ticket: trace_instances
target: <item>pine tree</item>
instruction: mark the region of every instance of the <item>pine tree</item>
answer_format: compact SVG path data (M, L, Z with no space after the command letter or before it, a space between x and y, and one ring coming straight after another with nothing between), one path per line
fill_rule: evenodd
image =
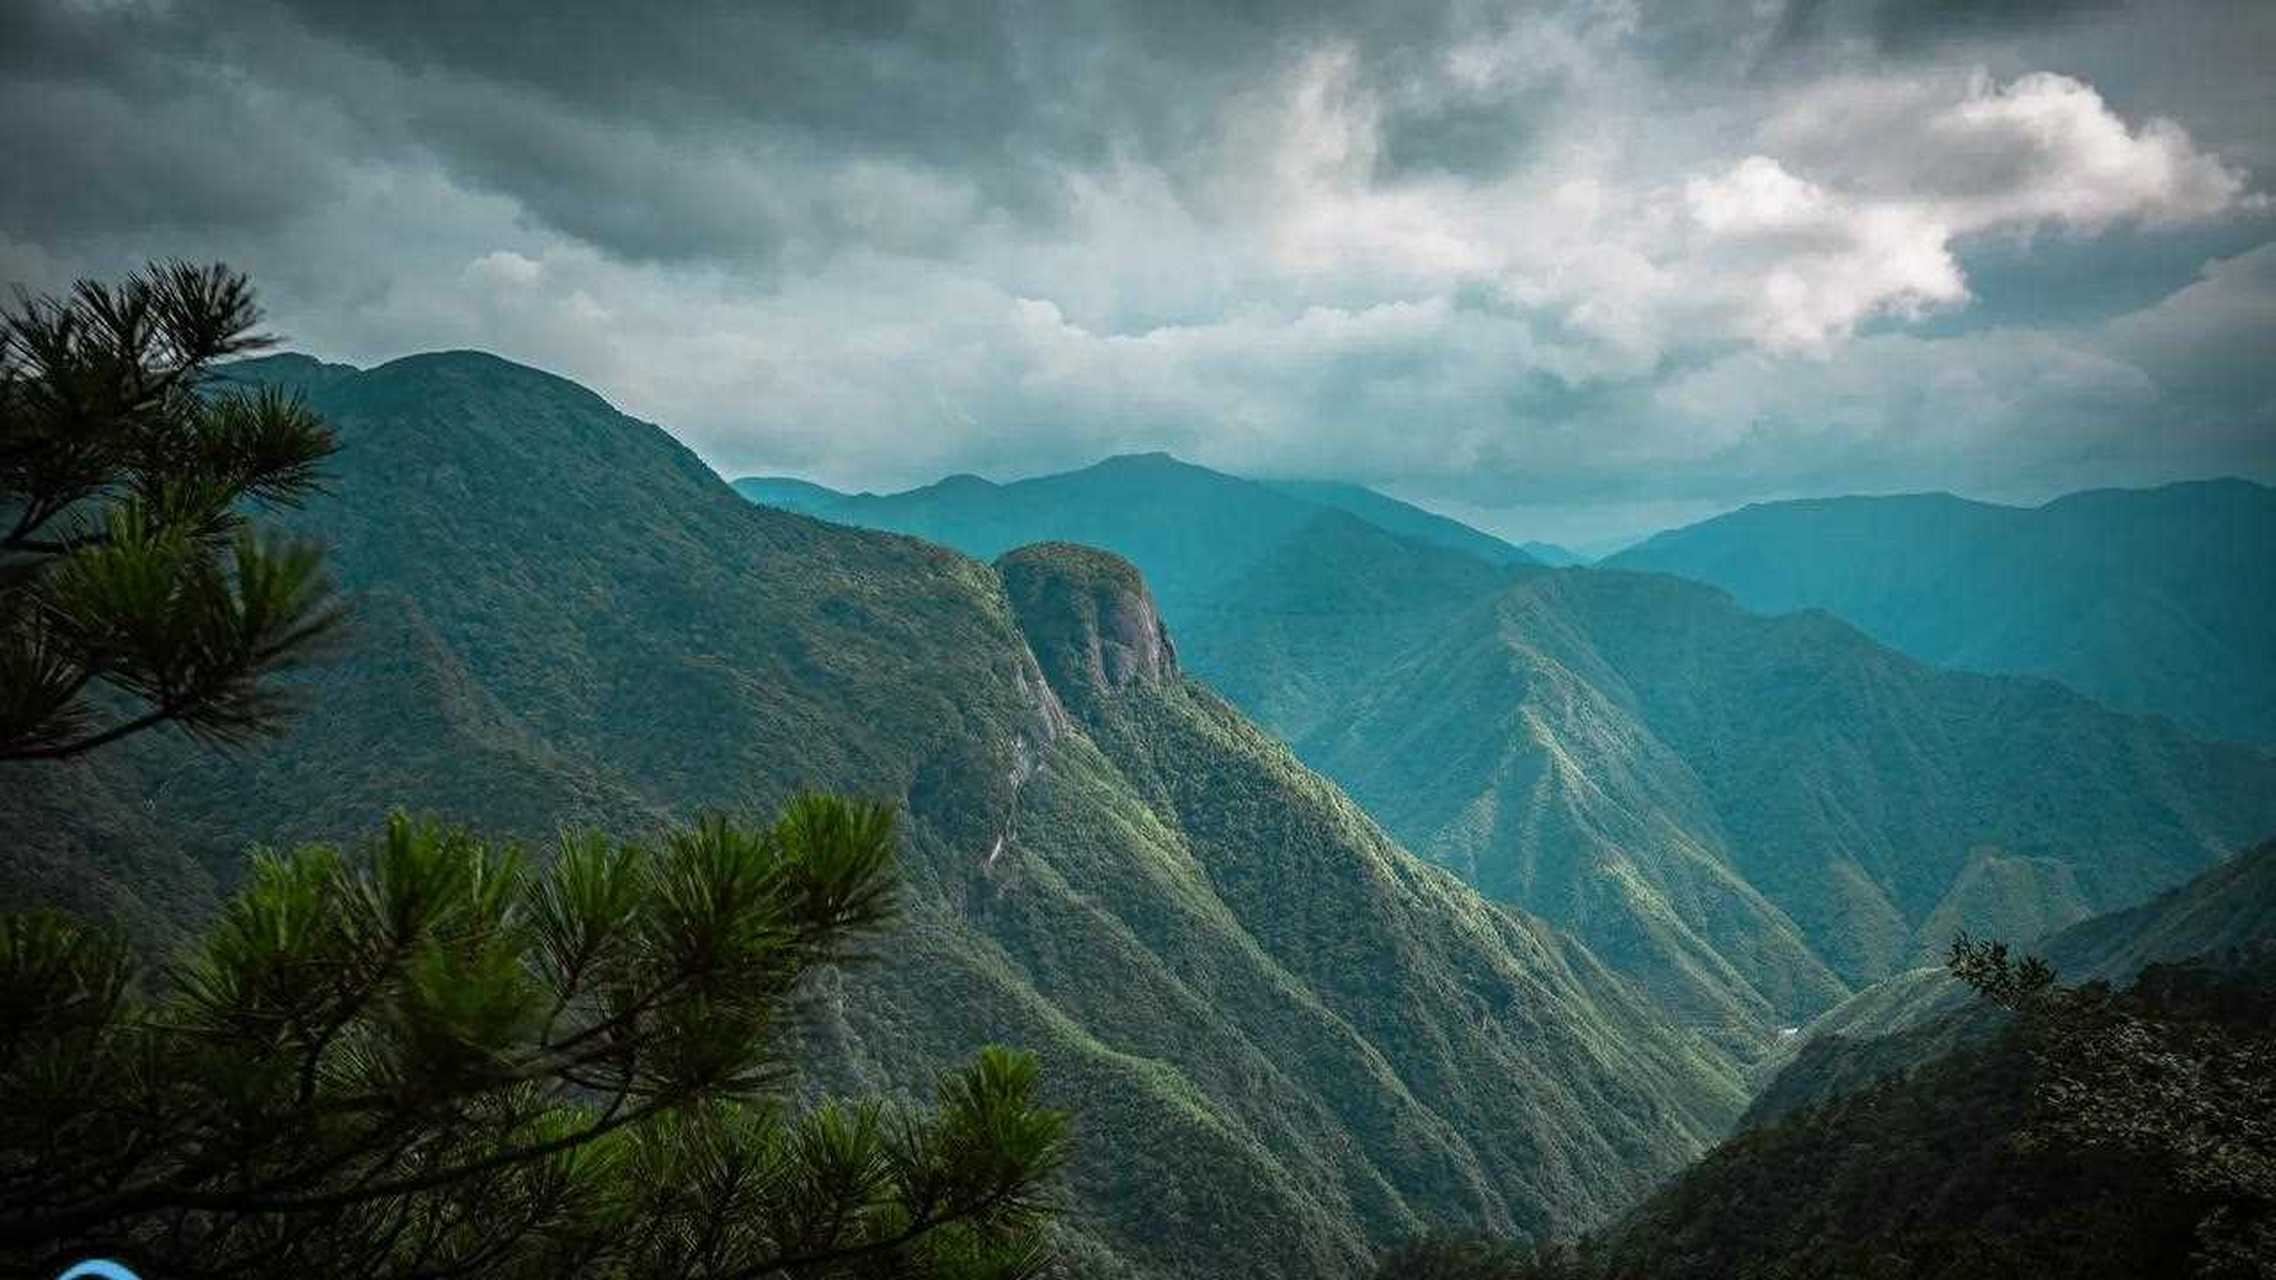
M542 872L514 850L399 815L376 843L350 853L323 846L256 858L246 885L186 959L144 980L120 937L49 913L7 918L0 935L0 1273L49 1274L67 1258L102 1252L168 1277L303 1275L1020 1277L1041 1269L1049 1186L1066 1153L1066 1116L1040 1105L1034 1060L995 1047L941 1081L930 1113L874 1101L794 1107L791 1020L803 981L894 914L894 815L884 807L804 794L765 829L709 818L645 846L566 835Z
M298 398L273 390L230 390L213 378L214 362L270 346L246 278L221 266L152 264L116 286L82 279L66 297L25 297L0 317L0 760L63 759L168 722L207 742L229 744L278 730L289 708L270 678L304 656L340 620L315 547L256 527L247 507L293 505L317 486L319 466L336 448L332 433Z

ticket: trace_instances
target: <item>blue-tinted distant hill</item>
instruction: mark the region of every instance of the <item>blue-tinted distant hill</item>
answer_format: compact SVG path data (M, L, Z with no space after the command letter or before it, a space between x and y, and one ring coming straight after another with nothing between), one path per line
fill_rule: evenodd
M999 486L975 476L959 475L913 490L893 495L850 494L797 478L752 476L732 481L733 488L751 501L828 519L834 515L857 523L924 524L934 526L934 534L964 534L963 521L984 522L981 510L1005 501L1028 504L1031 518L1062 505L1057 499L1109 483L1118 475L1132 479L1170 474L1180 468L1200 472L1164 453L1114 457L1080 471ZM1514 544L1471 526L1354 483L1310 480L1265 480L1248 482L1309 504L1343 511L1399 537L1502 565L1536 564L1559 568L1589 563L1588 558L1557 544L1536 541Z
M1897 648L1940 666L2050 676L2120 709L2164 714L2202 735L2276 743L2276 490L2242 480L2218 480L2147 489L2085 491L2033 508L2003 507L1942 494L1842 498L1762 504L1659 535L1606 561L1609 566L1680 574L1724 588L1750 609L1771 613L1822 607Z
M1572 567L1591 563L1590 558L1558 544L1540 541L1527 541L1519 544L1519 549L1535 560L1551 567Z
M849 495L807 481L784 477L747 477L731 482L733 490L753 503L809 515L823 514Z
M1113 457L1079 470L999 484L965 474L896 494L838 494L802 481L753 478L734 482L752 500L852 525L911 534L987 559L1036 540L1060 540L1112 549L1140 566L1174 629L1188 667L1291 740L1343 700L1348 680L1383 663L1466 603L1540 567L1497 539L1355 486L1324 486L1340 502L1319 501L1318 488L1251 481L1151 453Z
M751 501L852 524L911 533L988 558L1035 539L1036 530L1049 529L1051 537L1116 549L1144 566L1174 615L1177 599L1209 591L1272 551L1300 530L1355 519L1393 537L1495 566L1532 565L1534 560L1514 546L1468 526L1356 485L1328 482L1247 480L1183 462L1163 452L1112 457L1079 470L999 484L971 475L956 475L906 492L845 494L795 479L751 477L733 483Z
M1391 532L1424 543L1467 553L1496 564L1557 563L1531 554L1531 546L1522 548L1455 520L1400 501L1360 485L1327 481L1274 481L1270 486L1287 494L1347 511Z

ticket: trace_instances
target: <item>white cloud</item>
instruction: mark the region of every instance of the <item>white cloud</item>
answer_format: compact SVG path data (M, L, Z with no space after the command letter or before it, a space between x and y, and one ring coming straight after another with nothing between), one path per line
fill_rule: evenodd
M543 277L544 268L542 263L510 250L495 250L468 263L464 275L472 283L488 287L526 289L537 285Z

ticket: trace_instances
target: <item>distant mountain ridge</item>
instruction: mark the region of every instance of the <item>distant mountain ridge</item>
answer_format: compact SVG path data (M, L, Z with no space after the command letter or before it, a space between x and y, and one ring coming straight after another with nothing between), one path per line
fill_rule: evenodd
M1573 1231L1629 1203L1714 1138L1744 1104L1737 1071L1566 933L1481 897L1400 848L1333 786L1193 678L1144 578L1124 560L1085 547L1013 546L992 565L912 538L848 528L747 503L672 438L565 380L479 353L432 353L336 376L291 359L234 366L238 379L296 379L342 435L328 493L285 519L326 544L356 610L345 649L305 675L308 709L282 740L224 759L153 734L73 764L0 769L0 820L19 835L0 856L8 900L124 913L148 941L207 912L248 843L365 838L395 804L533 841L570 822L631 834L709 806L764 814L796 786L888 797L905 806L907 918L880 940L876 965L844 970L812 994L812 1089L924 1094L937 1068L995 1040L1038 1050L1053 1098L1080 1110L1064 1242L1076 1273L1137 1280L1219 1273L1300 1279L1357 1274L1389 1242L1444 1222L1534 1236Z
M2164 714L2201 735L2276 744L2276 555L2276 490L2241 479L2179 483L2149 490L2088 490L2032 508L2002 506L1940 494L1822 499L1762 504L1659 535L1604 562L1607 566L1678 574L1721 587L1757 613L1825 608L1894 647L1941 666L2052 677L2122 710Z
M1686 1017L1744 1048L1941 949L1944 930L2066 920L2143 898L2276 827L2276 760L2259 750L2204 743L2161 722L2116 714L2048 682L1940 671L1891 651L1825 614L1763 619L1714 589L1665 575L1542 566L1463 550L1465 539L1405 537L1364 500L1306 507L1292 499L1319 489L1257 484L1152 454L1000 486L968 477L900 494L824 500L823 517L915 534L987 556L1018 542L1059 538L1105 547L1131 558L1152 584L1188 667L1291 744L1406 843L1489 893L1570 927Z
M1590 557L1558 544L1533 540L1518 544L1520 549L1537 561L1551 567L1570 567L1592 563Z
M1264 480L1249 482L1302 502L1348 512L1386 531L1422 543L1469 554L1495 564L1540 563L1528 548L1539 548L1570 563L1578 558L1550 544L1534 543L1520 547L1458 521L1390 497L1365 486L1336 481ZM793 477L752 476L731 480L730 485L749 500L804 514L828 517L838 513L859 524L863 519L918 519L901 513L923 512L931 519L953 519L948 502L959 496L968 499L1030 484L1023 480L1004 485L967 474L956 474L918 488L892 494L848 493ZM1165 452L1112 456L1083 471L1131 472L1188 466ZM1055 486L1065 475L1034 477L1036 487Z
M1281 492L1347 511L1390 533L1434 546L1465 553L1499 565L1551 563L1535 556L1530 548L1544 547L1539 542L1520 547L1450 518L1401 502L1364 486L1330 481L1267 481Z

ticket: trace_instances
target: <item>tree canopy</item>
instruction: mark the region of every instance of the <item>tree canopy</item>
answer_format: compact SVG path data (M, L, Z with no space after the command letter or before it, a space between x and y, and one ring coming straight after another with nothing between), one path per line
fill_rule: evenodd
M82 279L67 296L23 297L0 317L0 761L69 757L168 722L208 742L233 743L278 729L289 707L271 677L301 658L341 619L316 548L254 525L248 508L294 504L318 486L320 466L336 447L330 430L299 398L273 389L229 389L213 379L214 362L271 346L246 277L225 268L177 262L150 266L115 285Z
M141 1262L164 1276L366 1275L1023 1277L1040 1268L1050 1184L1067 1151L1067 1117L1040 1104L1035 1061L995 1047L941 1080L930 1112L882 1100L793 1105L797 993L817 967L842 962L895 911L894 815L885 807L811 794L793 798L770 827L708 818L645 846L567 834L542 870L517 850L399 815L371 845L257 855L247 883L185 959L144 976L122 937L48 912L0 921L0 1268L14 1275L94 1251Z

